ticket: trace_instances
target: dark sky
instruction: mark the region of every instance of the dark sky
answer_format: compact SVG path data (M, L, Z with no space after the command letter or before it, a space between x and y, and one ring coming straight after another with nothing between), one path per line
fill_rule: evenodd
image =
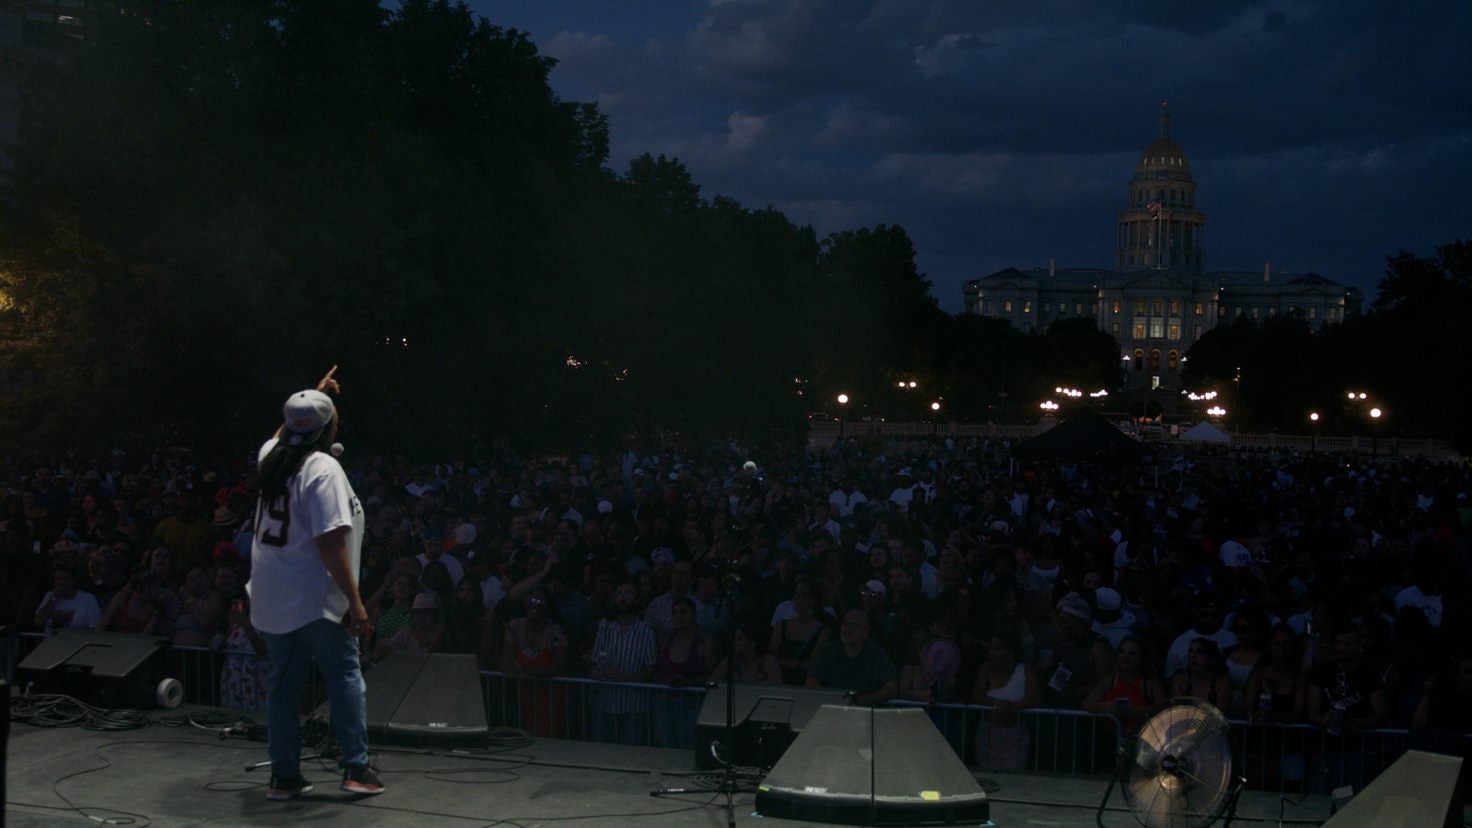
M1312 271L1372 292L1387 255L1403 249L1430 256L1437 244L1472 236L1472 7L1460 1L1309 0L1265 3L1062 0L471 0L470 6L494 24L527 31L542 53L560 60L551 82L565 100L595 101L611 119L613 169L643 152L678 157L709 197L723 193L751 207L771 205L821 233L886 223L905 226L942 309L960 311L962 282L1010 266L1113 266L1114 221L1136 159L1154 136L1160 100L1170 101L1173 137L1186 153L1198 185L1196 205L1207 213L1207 269Z

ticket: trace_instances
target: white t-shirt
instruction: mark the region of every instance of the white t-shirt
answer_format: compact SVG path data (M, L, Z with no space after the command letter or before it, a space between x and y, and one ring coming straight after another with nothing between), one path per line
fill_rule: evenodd
M1400 591L1394 598L1394 604L1397 610L1407 606L1415 607L1423 612L1433 628L1440 629L1443 615L1443 604L1442 595L1427 595L1415 584Z
M341 527L350 527L346 538L350 571L356 576L360 566L360 551L364 528L364 511L337 459L320 451L308 455L295 475L287 479L287 497L259 505L252 551L251 577L246 589L251 598L251 624L264 633L287 634L321 618L339 622L346 614L351 603L324 566L315 539ZM261 447L258 457L263 460L277 441L273 437Z
M868 497L861 491L856 489L851 493L846 493L841 489L837 489L830 494L828 501L840 517L846 517L852 515L856 505L863 503L868 503Z
M1231 568L1246 568L1251 566L1253 562L1251 552L1248 547L1235 540L1230 539L1223 542L1219 551L1221 563L1225 566Z
M101 611L95 596L79 589L72 598L54 598L54 592L47 592L42 602L43 607L47 602L53 602L53 615L45 626L45 631L48 635L56 628L85 629L94 629L101 617ZM61 616L71 613L63 623Z

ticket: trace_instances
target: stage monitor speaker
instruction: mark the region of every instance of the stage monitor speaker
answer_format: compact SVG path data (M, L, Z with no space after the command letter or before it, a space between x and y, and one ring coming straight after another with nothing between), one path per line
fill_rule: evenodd
M171 699L165 696L166 688L181 696L183 690L176 680L167 679L167 652L170 642L168 638L130 633L65 629L44 640L17 665L17 683L33 691L66 694L104 708L148 708L167 705Z
M1410 750L1378 776L1325 823L1325 828L1348 828L1352 826L1374 826L1386 828L1430 828L1435 825L1453 828L1463 825L1459 784L1463 757Z
M769 768L776 763L822 705L846 705L851 695L848 691L805 688L772 684L751 684L738 682L735 686L732 745L725 745L727 687L723 682L708 686L696 723L696 765L700 770L722 767L709 750L712 742L722 743L722 758L735 765Z
M869 825L941 825L986 823L989 818L989 803L984 791L935 727L925 710L914 708L883 709L823 706L758 788L754 807L761 816L821 822Z
M476 656L467 654L435 654L399 651L392 654L365 672L367 717L370 741L406 746L485 747L489 741L484 699ZM324 703L315 713L326 719L329 715L329 704Z

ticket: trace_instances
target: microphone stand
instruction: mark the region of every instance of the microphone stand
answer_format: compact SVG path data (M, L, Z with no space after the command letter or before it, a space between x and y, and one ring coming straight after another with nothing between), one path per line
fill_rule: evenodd
M736 664L735 659L735 639L737 627L732 606L735 602L735 592L739 579L733 574L726 577L720 602L721 609L729 615L728 622L730 631L722 645L726 646L725 707L725 720L722 741L713 741L709 746L711 756L723 766L721 783L714 791L703 787L659 788L650 792L651 797L692 793L715 793L724 795L728 828L735 828L734 797L740 790L735 775L735 767L731 759L736 744L735 709ZM715 684L707 682L707 692Z

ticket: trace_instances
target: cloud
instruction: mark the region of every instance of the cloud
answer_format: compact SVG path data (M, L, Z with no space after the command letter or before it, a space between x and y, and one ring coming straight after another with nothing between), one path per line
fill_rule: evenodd
M1378 276L1383 256L1405 246L1419 251L1468 233L1472 156L1472 16L1434 0L1255 0L1162 4L1155 0L986 0L674 0L634 6L588 2L532 4L543 52L561 60L551 80L566 100L596 100L610 117L614 168L641 151L680 157L706 194L726 194L754 206L773 204L824 232L885 222L906 225L943 308L958 309L960 282L1008 265L1110 265L1115 223L1137 155L1155 135L1158 101L1171 100L1173 135L1189 156L1209 222L1208 267L1259 268L1264 257L1350 281Z
M767 129L767 117L751 115L740 112L733 112L727 120L728 130L726 145L729 149L739 152L749 150L759 142Z

